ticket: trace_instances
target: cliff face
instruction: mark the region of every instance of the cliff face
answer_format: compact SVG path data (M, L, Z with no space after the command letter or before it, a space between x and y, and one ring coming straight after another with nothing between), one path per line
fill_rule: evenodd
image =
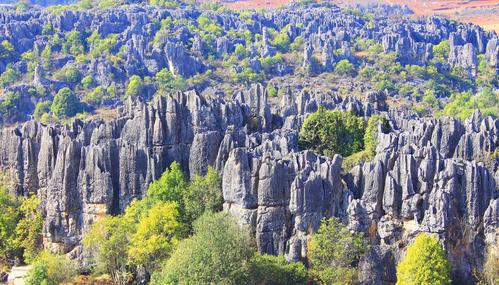
M284 93L279 104L269 105L263 86L255 85L249 89L234 95L231 100L214 91L180 93L155 98L149 105L133 98L127 101L118 119L108 122L97 120L76 121L69 126L46 126L34 121L0 131L0 167L11 174L18 196L36 192L42 201L45 213L44 240L50 249L79 257L84 256L80 244L82 237L94 220L102 214L121 212L131 200L143 196L149 183L156 179L174 159L191 175L204 173L209 165L214 166L223 176L224 209L238 218L239 223L250 225L260 251L275 254L285 254L289 259L297 260L306 257L306 240L318 227L323 217L338 216L353 229L370 235L374 245L368 257L361 264L366 283L377 284L395 280L395 265L403 248L420 232L436 233L450 252L456 278L470 280L472 266L480 266L485 245L498 241L499 213L499 193L496 186L499 181L498 160L493 154L499 142L499 120L483 118L477 113L464 123L448 118L425 120L386 108L384 93L369 93L364 102L352 97L343 98L331 93ZM355 167L346 174L342 169L342 157L330 158L299 150L297 144L298 131L305 115L316 110L321 105L329 109L351 110L362 116L383 112L390 120L392 132L379 134L377 154L373 161Z

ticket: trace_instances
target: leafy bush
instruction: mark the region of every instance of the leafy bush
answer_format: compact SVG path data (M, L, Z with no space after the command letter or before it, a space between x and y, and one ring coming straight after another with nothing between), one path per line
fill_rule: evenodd
M277 89L273 86L275 85L269 84L268 84L266 89L267 91L267 95L270 97L276 97L277 95Z
M204 177L197 175L193 178L187 189L184 193L183 202L184 200L186 214L189 218L189 221L193 221L200 217L204 212L208 211L213 212L222 210L223 198L221 188L221 178L215 170L210 166L207 173Z
M397 266L397 285L428 284L451 284L450 271L451 265L444 250L437 239L426 234L420 234L415 240L407 249L406 255L403 259Z
M325 284L354 284L357 279L357 265L362 255L366 252L367 246L361 234L356 234L352 233L337 219L333 217L329 219L323 219L320 226L319 230L313 235L308 247L308 255L311 273Z
M53 115L54 115L58 118L71 117L75 115L82 110L81 105L79 100L71 89L66 87L59 90L59 91L54 98L50 108Z
M372 158L375 156L376 152L378 132L378 128L381 124L381 130L386 133L390 127L386 118L380 115L374 115L369 118L368 122L364 136L364 141L365 149L367 152L369 157Z
M206 213L197 220L194 224L194 235L180 242L177 248L173 253L171 257L163 266L163 270L153 275L151 284L247 284L249 265L249 261L253 254L253 249L250 245L250 235L237 226L234 220L225 213Z
M487 253L484 265L483 274L482 273L483 277L485 283L490 285L499 284L499 245L495 245L493 244L488 246Z
M63 45L63 49L67 52L69 52L74 55L78 55L84 53L84 49L83 40L82 34L78 31L74 30L73 31L67 32L65 35L65 41Z
M21 205L18 209L21 217L16 226L14 245L22 254L25 261L30 262L34 259L43 247L42 240L42 230L44 219L43 215L39 208L40 201L36 195L33 195L29 197L22 199Z
M3 40L0 45L0 59L7 59L13 56L15 49L13 45L7 40Z
M17 224L21 217L18 208L20 206L20 202L14 197L10 195L5 187L0 187L0 264L5 264L15 256L19 255L16 251L13 241L15 238L15 229Z
M165 260L170 254L177 243L178 239L182 232L182 224L178 223L179 213L176 204L171 202L159 202L149 209L144 217L142 217L136 227L136 231L131 238L131 243L129 247L129 255L131 263L139 267L144 267L149 273L159 267L160 261Z
M75 266L63 256L56 256L46 251L45 251L40 254L32 264L32 268L28 271L26 279L26 285L57 285L69 280L76 274Z
M347 76L345 75L354 76L356 72L354 65L347 60L345 59L341 60L335 65L335 73L336 73L341 76Z
M6 87L16 82L18 79L20 75L13 69L10 67L9 67L1 74L0 79L0 87Z
M483 91L475 95L474 95L469 91L459 93L455 93L451 95L450 101L444 108L442 111L442 115L448 116L457 117L463 120L470 116L477 109L479 109L483 115L489 115L495 117L499 117L499 91L493 91L489 88L485 88Z
M187 84L184 78L180 75L174 76L169 70L165 68L158 72L155 77L156 88L161 92L183 91L187 89Z
M6 121L10 118L9 117L17 115L19 107L20 100L20 96L18 92L11 92L11 91L6 93L3 99L4 99L0 104L0 115L2 115Z
M43 102L38 102L35 108L34 113L34 118L39 120L40 118L41 120L42 115L50 112L51 102L52 101L41 101Z
M433 46L433 54L434 60L441 62L447 62L448 56L449 58L450 49L450 45L448 40L443 40L438 44Z
M287 262L283 256L275 256L264 254L255 254L250 263L249 284L260 285L294 285L307 284L308 280L308 273L304 265L299 262Z
M340 154L345 157L350 155L363 149L364 124L362 118L358 117L351 113L334 110L326 110L320 107L318 111L306 117L299 134L299 143L302 148L311 149L323 155L331 156L335 154Z
M145 86L143 80L139 76L135 75L131 77L130 77L129 81L125 95L126 97L133 96L142 96L145 91Z
M102 86L98 86L93 90L92 91L87 93L84 98L83 97L84 102L90 103L94 105L100 105L106 102L106 100L110 100L116 97L116 94L112 94L111 92L107 92L109 88L107 89Z
M81 74L79 70L73 65L72 64L68 64L65 66L54 75L57 80L74 84L80 81Z
M94 253L93 261L94 271L97 273L106 273L110 274L116 284L128 284L132 279L132 275L128 266L129 261L128 252L130 240L134 230L134 222L120 216L114 217L107 217L94 223L90 231L88 232L83 241L84 246Z
M82 86L87 89L91 87L94 82L94 80L92 76L93 75L88 75L84 77L81 81Z
M288 29L286 28L284 29L283 29L278 33L275 36L271 43L272 45L276 46L279 51L285 53L290 49L291 40L290 39L287 32Z

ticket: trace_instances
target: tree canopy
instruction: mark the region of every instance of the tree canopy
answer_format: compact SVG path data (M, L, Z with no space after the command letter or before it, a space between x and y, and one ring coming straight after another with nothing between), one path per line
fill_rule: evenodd
M420 234L415 240L407 249L406 254L402 261L397 266L397 285L435 284L451 284L450 272L451 264L447 257L447 254L439 243L437 239L427 234Z

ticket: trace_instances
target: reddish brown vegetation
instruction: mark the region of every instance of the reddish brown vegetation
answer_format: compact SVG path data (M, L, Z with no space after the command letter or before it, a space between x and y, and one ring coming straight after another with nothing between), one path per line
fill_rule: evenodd
M343 0L332 0L332 2L341 6L344 5L359 3L374 3L401 4L408 5L411 9L415 11L416 16L423 15L440 14L458 20L465 22L470 22L479 25L488 30L494 30L499 31L499 0L408 0ZM276 8L292 1L290 0L222 0L221 2L226 6L235 9L247 9L270 8Z

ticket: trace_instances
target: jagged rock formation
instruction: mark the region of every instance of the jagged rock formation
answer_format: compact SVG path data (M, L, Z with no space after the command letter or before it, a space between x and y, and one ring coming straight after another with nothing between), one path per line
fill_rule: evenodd
M63 5L75 3L78 1L76 0L30 0L29 2L34 5L48 6L55 5ZM18 2L20 2L16 0L0 0L0 4L14 4Z
M121 95L124 91L130 77L135 75L153 77L159 71L166 68L173 74L188 78L215 68L214 59L220 60L234 54L237 45L243 45L247 57L246 66L242 66L242 57L229 68L238 74L249 68L252 72L274 76L293 74L303 69L308 70L315 74L334 71L334 65L345 58L359 67L364 59L354 54L356 43L368 41L381 44L384 52L394 52L402 65L410 64L427 65L433 58L433 46L448 39L450 52L446 63L438 67L439 71L449 72L453 67L459 66L472 76L476 76L479 55L484 55L488 64L497 67L499 55L497 36L494 32L487 32L477 26L452 22L444 18L435 16L416 19L405 17L410 11L406 7L386 6L359 7L360 15L349 13L336 6L327 4L303 6L295 4L267 13L254 13L245 18L234 12L226 11L216 12L184 7L168 9L147 5L136 5L139 1L128 1L132 5L110 9L64 10L54 14L46 10L36 9L20 12L5 8L0 9L0 41L6 40L14 45L14 53L0 58L0 74L10 65L19 74L31 78L27 66L40 63L38 57L47 47L55 54L50 60L54 71L66 67L76 66L83 75L91 75L95 86L109 87L113 83ZM67 33L77 31L81 33L85 52L91 53L94 46L86 42L90 31L96 31L102 39L117 38L106 53L100 52L88 56L84 62L73 54L64 54L62 45ZM285 32L291 43L300 37L303 42L303 60L298 59L296 65L286 61L264 68L264 61L277 53L279 49L271 39L271 29L280 32ZM33 86L45 88L45 94L34 95L23 93L20 97L30 97L35 103L45 96L49 98L62 87L68 86L75 88L80 82L60 82L41 78L40 73L35 72L33 81L12 83L5 91L28 90ZM201 15L221 28L213 35L213 43L206 39L197 22ZM22 121L33 114L34 108L29 108L15 120ZM21 56L27 52L33 52L35 63ZM372 21L362 16L363 13L373 15ZM167 24L161 26L161 21L168 19ZM151 95L156 90L151 85ZM400 16L395 18L389 16L395 14Z
M374 246L362 265L365 283L378 284L395 281L395 264L402 250L418 232L429 232L438 235L448 250L454 266L454 277L470 283L473 266L481 266L485 245L498 241L497 231L499 223L498 161L493 155L498 144L499 119L483 118L477 113L464 123L454 119L421 119L407 113L387 109L385 93L368 93L364 102L352 97L343 98L333 93L315 92L284 92L280 104L271 106L262 85L255 85L249 89L235 94L227 100L223 93L210 89L200 94L194 92L180 93L155 98L149 105L133 98L127 101L118 119L108 122L100 120L77 121L67 126L48 126L32 121L16 128L0 130L0 167L10 173L20 196L36 191L43 202L46 219L44 230L45 245L53 250L82 257L80 241L88 227L100 214L121 212L131 200L145 195L148 184L159 176L172 161L177 160L189 175L205 173L209 164L222 174L225 209L251 228L260 251L275 254L284 254L291 260L305 259L308 237L318 228L322 217L338 216L353 230L367 233ZM380 112L389 118L392 129L389 133L379 133L376 157L370 162L355 167L349 172L342 171L342 156L325 157L297 148L298 131L305 115L317 110L318 106L352 111L364 117Z

